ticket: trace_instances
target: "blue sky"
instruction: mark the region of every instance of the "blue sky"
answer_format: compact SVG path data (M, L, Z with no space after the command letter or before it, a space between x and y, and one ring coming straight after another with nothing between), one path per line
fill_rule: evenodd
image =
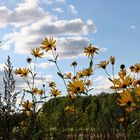
M140 51L140 20L139 16L140 10L139 8L140 2L139 0L116 0L118 1L110 0L88 0L84 1L78 0L10 0L0 0L0 38L2 42L0 52L1 50L0 61L0 70L2 71L3 64L6 60L9 54L14 68L19 67L26 67L25 58L30 55L27 53L32 49L38 47L41 41L44 37L53 36L57 39L58 51L60 55L63 59L59 60L59 64L63 72L71 71L72 70L70 66L71 62L75 60L79 63L80 67L86 67L86 63L87 61L85 57L81 56L81 51L82 53L84 47L91 43L96 46L100 47L100 52L98 56L95 57L95 63L97 63L101 60L108 59L112 55L116 56L117 61L116 66L117 70L120 64L124 63L128 66L140 61L139 53ZM59 88L63 84L60 81L54 73L57 73L54 65L48 64L47 57L41 61L38 61L38 68L40 76L46 77L46 79L52 79L57 81ZM95 87L98 88L102 87L108 88L107 80L102 70L97 70L93 78L95 82ZM37 83L41 83L39 78ZM3 75L1 71L1 79Z

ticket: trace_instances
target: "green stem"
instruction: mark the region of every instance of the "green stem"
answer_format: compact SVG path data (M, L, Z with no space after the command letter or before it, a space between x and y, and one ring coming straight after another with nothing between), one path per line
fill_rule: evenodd
M63 75L59 67L56 59L56 55L54 53L52 49L51 49L55 62L54 62L60 74L61 73ZM65 80L64 79L63 77L62 80L63 78L63 82L68 92L68 90L67 85Z
M34 72L32 73L33 83L33 89L34 87L35 76L36 68L36 58L35 56L34 67Z

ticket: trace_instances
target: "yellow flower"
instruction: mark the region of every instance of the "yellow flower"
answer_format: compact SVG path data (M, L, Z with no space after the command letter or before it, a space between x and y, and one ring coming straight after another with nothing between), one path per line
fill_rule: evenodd
M44 94L44 90L42 89L38 89L38 94L40 95Z
M75 98L76 100L77 96L73 94L69 94L69 97L74 100Z
M93 75L93 69L91 68L86 68L88 69L83 69L83 70L76 73L76 76L79 78L83 78L85 76L89 76Z
M102 61L98 64L98 68L101 68L106 69L106 67L109 63L109 61L108 61L104 60L106 61Z
M29 72L30 72L28 68L23 68L21 72L21 76L24 77L28 76Z
M135 67L133 65L128 68L132 71L130 72L135 72Z
M136 63L134 66L134 71L135 73L139 73L140 71L140 63Z
M133 108L131 107L129 107L125 109L127 112L132 112L133 110Z
M137 79L133 79L133 83L132 83L134 87L138 85L140 85L140 79L136 80Z
M66 76L65 78L67 79L71 79L71 73L66 73L65 77Z
M73 105L69 106L67 106L63 109L66 111L73 113L75 113L76 109L77 108Z
M122 123L122 121L123 123L125 119L123 118L125 117L120 117L119 119L118 117L118 122Z
M51 88L50 93L51 95L55 97L61 94L61 91L57 90L59 89Z
M82 78L86 75L83 74L85 74L85 70L83 70L76 73L76 75L77 77Z
M80 80L76 78L77 79L72 80L70 83L70 80L68 84L67 87L68 85L68 90L70 94L76 94L84 92L85 89L83 80Z
M39 89L35 87L33 88L32 89L32 93L41 95L45 92L44 91L43 89Z
M32 110L27 111L29 110L25 111L24 113L28 116L31 116L33 114Z
M30 72L28 68L17 68L15 71L16 76L17 75L21 75L20 76L24 77L28 76L29 72Z
M91 80L88 79L85 83L86 86L91 86L92 84Z
M132 71L131 72L139 73L140 71L140 63L136 63L135 65L130 66L130 68L128 68Z
M21 68L17 68L15 71L16 76L17 75L20 75L22 73L22 69Z
M123 69L119 71L118 74L121 79L124 79L127 73L126 74L126 69Z
M139 86L134 88L134 93L138 96L140 97L140 84Z
M56 40L53 40L53 38L48 38L50 39L46 38L42 41L44 42L41 42L42 46L40 47L46 51L46 52L53 49L54 47L54 50L56 46L55 46L56 44Z
M54 81L50 81L52 82L49 82L49 87L52 88L56 87L56 83Z
M125 109L127 112L131 112L136 109L137 109L137 107L135 103L132 103L131 106L130 106Z
M91 68L86 68L88 69L84 69L82 73L83 73L84 76L89 76L93 75L93 69Z
M32 87L32 93L37 94L38 92L38 88L34 87L33 89Z
M23 102L22 106L24 109L29 111L33 106L33 103L32 103L27 100L28 101L24 101L24 104Z
M134 102L132 102L132 98L130 92L130 90L126 90L121 93L120 94L120 98L118 98L118 104L121 106L125 106L127 105L132 106L130 105Z
M17 68L15 71L16 76L17 75L19 75L23 77L29 76L28 75L30 72L28 68Z
M114 86L109 87L112 89L122 90L120 89L125 89L132 84L132 79L129 75L125 77L124 78L121 74L119 79L113 79L112 81L114 85Z
M40 48L34 48L36 49L32 49L31 52L32 55L37 58L38 57L39 58L43 58L41 57L45 54L42 52L40 52Z
M131 107L134 109L132 110L137 109L137 105L134 103L132 103L131 106Z
M132 85L132 84L134 80L128 75L127 77L126 73L126 69L121 69L118 74L119 78L118 79L114 78L114 79L110 81L115 85L110 87L113 89L119 89L117 90L125 89L131 85Z
M84 54L85 52L86 56L90 57L91 55L91 57L95 54L97 54L99 49L95 47L90 44L89 46L84 49Z
M111 56L110 59L111 64L114 65L115 61L115 57L113 56Z

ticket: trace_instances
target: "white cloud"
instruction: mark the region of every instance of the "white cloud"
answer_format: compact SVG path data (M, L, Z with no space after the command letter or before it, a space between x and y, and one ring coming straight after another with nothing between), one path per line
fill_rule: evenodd
M96 90L102 92L104 91L105 92L112 92L114 91L109 88L113 85L112 84L108 79L107 76L100 75L98 76L97 77L94 81L94 87L96 92Z
M14 27L18 27L23 26L38 20L44 17L45 15L45 14L42 8L39 7L38 2L37 0L24 0L22 3L18 4L16 8L12 11L11 11L7 8L3 6L0 7L0 27L11 25L16 26Z
M34 82L35 86L36 87L40 87L41 86L50 80L52 80L52 75L37 75L35 79L35 84ZM25 81L20 77L19 76L15 76L16 84L16 91L19 91L23 89L27 89L25 90L29 89L29 87ZM29 76L28 80L32 88L32 78L30 77Z
M75 37L59 38L57 42L58 46L58 50L57 50L60 56L64 58L64 57L67 58L77 57L82 55L83 51L84 48L88 45L89 39L84 37L77 36Z
M42 0L41 2L46 4L49 5L50 5L56 2L57 3L65 3L67 1L65 0Z
M5 7L0 7L0 12L1 10L0 17L0 26L12 25L19 28L13 32L10 32L4 35L2 40L1 49L6 50L10 49L11 47L15 47L11 49L16 53L20 53L23 54L28 53L33 48L39 47L41 42L44 38L45 37L53 36L54 38L56 35L58 51L61 56L68 57L72 57L79 56L81 52L82 52L84 47L88 45L89 39L85 36L89 34L89 32L93 33L97 32L97 30L92 20L90 18L86 21L84 21L79 18L72 19L68 20L60 20L55 16L51 15L46 11L44 12L42 8L40 6L39 0L24 0L23 2L18 4L15 9L11 11L9 10ZM65 2L65 0L43 0L43 2L50 2L52 5L52 2ZM73 5L69 5L71 12L77 13L77 11ZM62 12L64 11L60 8L54 8L53 10L57 12ZM4 19L2 17L3 15Z
M61 13L65 12L61 9L63 8L58 8L60 7L56 8L53 8L53 11L61 14Z
M65 0L56 0L56 2L65 3L67 1Z
M74 14L77 14L78 12L74 6L73 5L69 5L68 8L69 11Z
M38 66L36 67L40 68L45 69L54 65L54 63L40 63L36 65Z
M103 53L107 51L108 48L100 48L100 52L104 52Z
M4 68L5 64L3 63L1 64L0 65L0 72L4 70Z
M6 27L8 23L8 18L11 12L11 11L6 8L5 6L1 6L0 9L0 27Z
M58 46L60 46L65 47L62 49L66 51L65 55L66 54L72 54L66 50L66 48L69 50L69 46L73 46L70 49L72 52L72 49L76 51L75 55L77 55L78 50L81 49L81 46L85 46L89 40L88 39L84 37L79 37L82 35L86 35L90 32L95 32L96 30L96 28L93 22L89 24L89 22L85 22L80 19L64 20L55 20L52 22L50 18L45 18L41 20L32 24L30 25L32 26L26 26L24 27L18 32L11 33L4 36L3 40L4 44L6 41L7 45L9 45L13 43L14 43L15 47L15 52L18 53L25 53L29 52L29 50L36 47L36 46L40 46L40 43L45 36L54 36L59 35L63 36L67 35L74 36L64 39L60 38L57 38L58 42Z
M128 27L130 28L128 29L132 30L136 29L136 26L134 25L132 25Z
M7 43L3 44L0 46L0 48L3 50L8 50L12 47Z

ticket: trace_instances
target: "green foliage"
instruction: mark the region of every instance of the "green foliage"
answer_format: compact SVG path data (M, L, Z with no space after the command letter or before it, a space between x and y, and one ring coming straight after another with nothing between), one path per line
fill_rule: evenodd
M75 101L75 99L71 99L69 96L63 97L54 98L45 103L38 113L33 116L31 116L32 118L22 114L16 114L10 117L13 120L11 126L13 126L13 132L11 132L11 136L15 138L28 139L33 139L37 140L38 139L42 140L45 138L50 138L50 137L58 139L58 137L64 138L62 137L66 134L85 133L84 135L92 133L94 130L94 133L105 134L107 133L112 135L112 136L119 132L123 135L129 139L138 139L139 137L140 128L139 126L140 122L140 118L139 111L136 111L130 114L118 106L116 104L116 98L115 94L111 94L103 93L96 96L78 96ZM63 109L68 105L70 105L73 104L77 107L76 110L75 114L68 112ZM22 127L18 124L23 121L24 121L28 123L28 125ZM120 122L117 120L121 117L123 117L125 121Z
M139 125L134 125L133 123L135 123L139 124L140 120L139 113L139 111L136 111L130 114L131 113L125 113L127 112L116 104L116 95L114 94L109 94L103 93L96 96L78 96L74 103L77 108L77 110L75 114L75 116L70 112L68 112L64 111L64 107L68 105L72 104L72 100L67 96L68 97L61 97L53 99L51 99L46 103L44 105L42 109L42 111L46 117L47 123L46 125L50 127L51 128L55 127L59 129L72 128L76 127L77 130L83 128L83 129L87 128L92 130L94 129L101 132L107 132L111 134L117 130L120 131L130 138L131 137L135 137L131 135L133 134L136 137L138 137L140 131L136 133L136 131L140 129ZM124 121L119 121L120 117L124 118Z

